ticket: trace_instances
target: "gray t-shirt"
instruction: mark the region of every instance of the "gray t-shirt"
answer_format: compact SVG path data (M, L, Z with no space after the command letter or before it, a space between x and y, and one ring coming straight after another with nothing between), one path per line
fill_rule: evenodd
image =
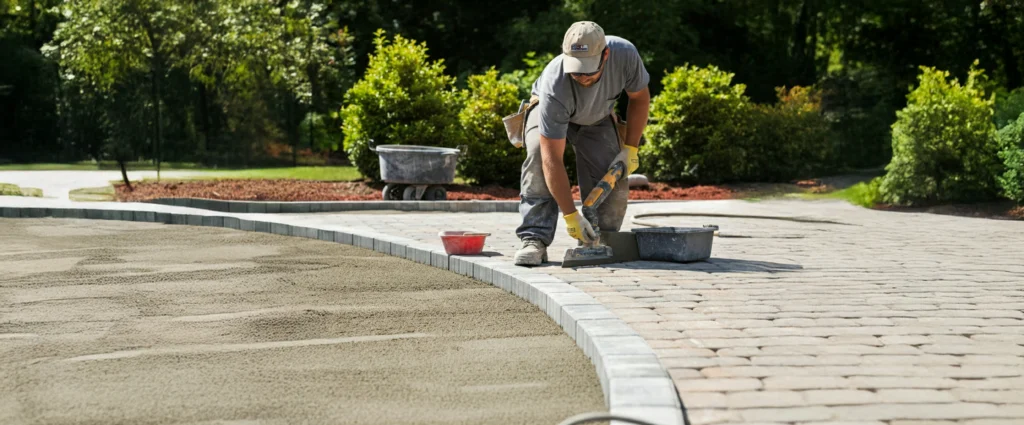
M615 102L623 90L630 92L640 91L648 85L650 77L634 45L621 37L613 36L606 36L609 57L599 81L589 87L583 87L575 82L570 75L563 72L562 63L562 55L557 56L546 66L541 75L532 87L532 93L539 97L538 109L541 117L539 128L542 135L552 139L561 139L566 137L568 124L593 125L610 115Z

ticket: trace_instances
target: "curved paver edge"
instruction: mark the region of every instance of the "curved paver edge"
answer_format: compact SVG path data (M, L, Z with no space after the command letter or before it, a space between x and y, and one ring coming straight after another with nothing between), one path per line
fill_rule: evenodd
M216 227L302 237L352 245L444 269L491 284L514 294L540 308L572 338L594 365L610 412L642 419L656 424L679 425L686 423L683 412L683 405L673 381L645 340L603 305L583 291L551 275L512 265L485 257L449 255L444 251L419 242L378 233L333 230L266 221L251 220L230 216L105 209L29 207L0 207L2 218L67 218L132 221Z
M456 212L518 212L519 201L492 200L452 201L314 201L310 202L244 201L222 200L199 198L159 198L140 202L172 206L195 208L213 211L235 213L308 213L379 210Z
M192 208L230 213L304 213L386 210L407 211L457 212L485 213L490 212L519 212L520 200L462 200L440 201L248 201L199 198L158 198L138 202L162 205ZM630 200L630 204L643 204L677 202L682 200ZM575 200L576 205L581 205L581 201Z

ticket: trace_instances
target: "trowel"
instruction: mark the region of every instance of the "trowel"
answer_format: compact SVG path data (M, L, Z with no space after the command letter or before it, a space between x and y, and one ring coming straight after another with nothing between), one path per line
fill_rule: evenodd
M594 229L596 236L593 241L586 243L581 242L579 246L566 251L562 264L563 268L614 263L638 259L635 237L629 232L600 232L597 208L610 194L619 180L625 172L626 166L623 161L617 161L611 165L601 181L591 190L582 206L582 214Z

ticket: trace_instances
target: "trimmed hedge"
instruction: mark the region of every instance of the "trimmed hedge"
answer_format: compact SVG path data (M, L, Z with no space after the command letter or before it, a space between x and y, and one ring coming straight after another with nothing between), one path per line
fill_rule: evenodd
M830 169L835 163L836 139L820 110L820 96L811 89L800 87L778 89L778 102L772 105L756 105L744 94L745 85L732 83L733 75L713 66L705 68L687 65L676 69L665 77L663 91L652 100L651 123L645 132L649 143L641 148L641 167L655 180L710 184L741 181L787 181Z
M1000 130L998 134L1001 149L998 157L1003 161L1004 173L997 178L999 182L1003 196L1020 204L1024 204L1024 112L1017 119Z
M473 180L478 184L496 184L514 187L519 186L521 166L526 156L526 149L514 147L508 140L501 118L515 112L519 104L519 88L514 84L500 80L497 70L491 69L484 74L469 76L469 87L465 94L465 106L459 114L459 118L465 137L467 149L467 155L459 160L459 174Z
M996 176L1001 173L1002 164L998 160L998 145L993 121L993 98L986 96L980 85L983 73L972 67L965 85L955 79L949 80L949 72L922 66L918 86L908 96L908 105L897 113L897 120L893 127L893 157L881 182L880 191L882 202L894 205L912 206L948 202L966 202L992 200L998 193Z

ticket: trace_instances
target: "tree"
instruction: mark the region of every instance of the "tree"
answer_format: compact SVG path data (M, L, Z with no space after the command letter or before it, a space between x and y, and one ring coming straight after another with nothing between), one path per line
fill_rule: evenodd
M68 0L62 5L63 15L68 18L56 30L53 43L44 50L57 58L62 67L64 80L85 79L87 87L114 98L117 84L136 79L139 74L147 75L150 92L148 107L154 111L152 123L154 155L159 179L161 152L163 138L162 95L162 83L167 72L180 58L182 35L187 30L189 9L183 6L184 1L134 0L107 0L100 2L88 0ZM130 151L137 152L140 146L118 146L111 150L117 153L119 163L124 164L123 154ZM141 135L137 134L132 137L119 137L112 140L130 143Z
M114 0L110 1L70 0L61 7L67 18L44 51L59 62L65 82L96 95L95 99L113 98L129 91L125 84L142 84L148 91L141 110L152 116L149 129L131 138L112 138L132 145L107 149L108 154L149 156L156 159L158 174L164 155L166 132L171 131L174 154L213 158L243 157L246 163L259 143L276 137L282 127L293 133L296 146L302 106L310 112L340 106L341 91L351 84L351 39L346 30L330 23L332 19L322 15L327 6L323 1L290 1L279 7L270 2L242 0ZM330 85L330 90L319 90L320 83ZM116 130L109 126L104 131L108 135ZM278 110L288 110L292 114L277 114ZM327 104L318 95L326 92ZM119 105L103 102L110 109ZM144 82L138 75L148 76Z

